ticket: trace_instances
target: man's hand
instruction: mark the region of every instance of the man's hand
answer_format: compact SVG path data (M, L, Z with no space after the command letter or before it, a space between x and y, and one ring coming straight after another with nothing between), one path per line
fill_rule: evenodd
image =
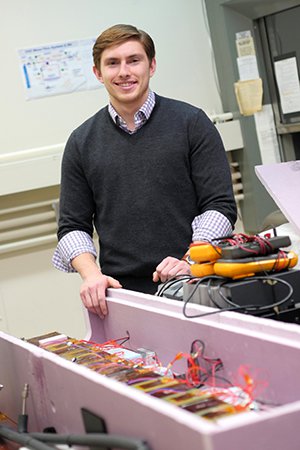
M160 281L164 282L176 276L190 274L190 266L187 261L182 260L172 257L167 257L157 266L155 271L153 274L153 281L156 282Z
M86 308L90 311L99 315L103 319L108 312L106 302L106 289L110 287L115 288L122 288L121 284L115 279L111 277L103 275L100 271L100 273L89 276L85 278L81 286L80 292L80 296L82 301Z
M108 311L106 301L106 289L111 287L114 288L121 288L122 286L117 280L109 276L103 275L96 262L94 256L89 253L84 253L79 255L72 260L72 265L77 272L81 275L83 282L80 291L80 296L83 303L88 310L99 315L102 319L107 315Z

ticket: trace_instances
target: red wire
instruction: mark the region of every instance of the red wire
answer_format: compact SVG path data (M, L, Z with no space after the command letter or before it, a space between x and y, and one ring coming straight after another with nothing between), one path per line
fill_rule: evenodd
M223 239L221 243L226 243L232 246L237 246L243 250L252 254L258 255L259 254L263 255L270 254L274 250L272 245L268 239L257 235L248 235L244 233L235 234L232 238ZM255 250L244 247L243 244L247 244L252 242L256 242L259 246L259 250Z

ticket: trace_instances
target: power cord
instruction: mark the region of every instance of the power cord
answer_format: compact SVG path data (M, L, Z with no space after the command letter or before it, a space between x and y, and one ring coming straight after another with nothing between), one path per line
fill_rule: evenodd
M212 275L205 277L199 279L190 293L184 302L183 311L183 315L187 318L197 318L215 314L227 311L239 311L245 313L261 312L271 310L280 306L290 300L293 294L293 287L286 281L276 277L267 275L243 278L243 281L253 281L257 280L264 281L274 281L285 285L288 289L288 294L282 299L269 305L260 306L254 305L239 305L233 302L223 294L222 287L225 287L229 280L232 282L232 280L227 278ZM187 306L199 287L203 282L207 282L207 291L211 301L218 310L211 312L192 315L187 314ZM229 306L227 309L218 304L213 295L212 296L211 284L213 280L218 280L220 284L215 286L220 296Z
M182 274L172 278L161 284L161 285L155 295L156 296L162 297L163 295L166 291L168 289L174 285L178 283L178 284L182 282L185 281L189 281L195 279L199 279L196 277L194 277L188 274ZM179 285L178 290L180 289L181 285L181 283L180 286Z
M46 444L65 444L70 446L74 445L96 447L112 447L127 450L150 450L149 446L142 440L115 435L96 433L89 433L85 435L63 435L52 433L23 433L14 431L7 427L0 425L0 437L28 447L33 450L53 450L53 447Z
M284 285L288 288L288 294L282 299L270 305L247 307L249 312L253 310L256 311L264 311L272 309L281 306L288 301L292 297L293 293L293 288L290 283L286 282L286 281L279 278L272 276L267 275L263 276L247 277L242 280L249 281L255 280L268 281L275 281L276 283L280 283ZM227 280L226 279L223 283L221 282L218 287L218 292L224 301L231 306L237 307L240 306L233 302L227 297L223 294L221 288L226 284Z

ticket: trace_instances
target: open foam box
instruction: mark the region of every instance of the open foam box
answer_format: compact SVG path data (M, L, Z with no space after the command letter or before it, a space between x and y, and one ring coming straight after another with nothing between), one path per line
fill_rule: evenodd
M197 318L186 318L183 314L183 303L124 290L110 289L107 295L109 314L104 320L93 314L86 313L88 331L86 338L99 343L125 336L128 331L130 335L130 348L144 347L155 351L163 364L168 364L179 351L189 352L193 339L200 339L205 342L207 354L211 357L220 357L224 365L224 377L234 380L240 366L245 364L262 375L269 385L259 394L259 398L275 406L265 411L248 412L232 415L216 422L204 419L120 382L96 373L85 367L78 365L20 339L0 332L0 382L4 387L0 394L0 409L15 420L21 408L21 393L24 383L28 383L30 391L27 403L27 411L29 418L29 431L40 431L47 427L54 427L58 433L85 433L80 409L84 408L104 418L109 433L146 440L152 450L254 450L286 450L300 450L300 438L298 427L300 420L300 326L229 312L219 312L214 315ZM212 310L208 307L190 304L187 309L188 315L198 315Z
M258 178L286 217L293 225L300 236L300 210L299 206L300 174L300 160L293 161L278 163L255 166L255 172Z

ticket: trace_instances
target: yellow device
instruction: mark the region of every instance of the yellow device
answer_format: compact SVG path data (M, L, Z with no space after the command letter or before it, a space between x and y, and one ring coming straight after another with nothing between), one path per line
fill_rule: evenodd
M234 259L230 260L220 259L214 263L214 273L219 276L236 279L255 275L255 273L267 271L272 271L276 272L294 267L298 261L298 257L296 253L292 251L290 251L261 257Z
M209 276L215 274L214 269L215 260L211 262L206 262L191 264L190 269L192 276L197 277L202 277Z
M200 241L190 244L189 249L189 253L190 259L197 263L207 262L210 261L214 261L220 258L221 258L221 248L217 246L213 246L212 244L205 242Z

